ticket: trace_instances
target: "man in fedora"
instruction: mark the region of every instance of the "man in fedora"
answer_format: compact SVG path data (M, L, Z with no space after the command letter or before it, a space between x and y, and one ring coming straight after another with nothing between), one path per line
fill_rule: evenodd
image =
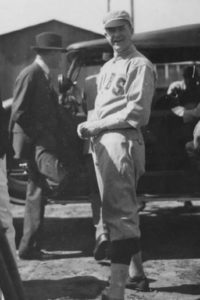
M10 123L10 129L16 158L20 158L27 159L28 169L28 182L27 187L23 234L19 247L19 257L23 259L42 258L45 253L41 251L40 244L41 228L44 214L45 198L50 191L55 191L62 182L66 180L68 173L63 160L61 132L63 128L59 112L58 96L53 87L50 80L52 70L59 67L61 55L65 50L62 46L61 36L52 32L44 32L36 36L36 45L32 47L36 52L36 57L33 63L23 69L17 78L15 83L13 100Z

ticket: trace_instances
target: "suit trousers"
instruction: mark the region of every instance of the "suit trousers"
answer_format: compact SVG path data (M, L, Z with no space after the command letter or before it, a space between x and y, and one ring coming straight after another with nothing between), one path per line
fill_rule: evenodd
M66 170L62 164L56 156L40 146L36 146L34 159L28 161L28 172L29 176L27 185L25 210L23 230L23 235L19 247L19 255L22 255L28 251L33 248L41 249L41 236L43 224L44 216L45 205L47 196L50 191L54 191L68 174Z

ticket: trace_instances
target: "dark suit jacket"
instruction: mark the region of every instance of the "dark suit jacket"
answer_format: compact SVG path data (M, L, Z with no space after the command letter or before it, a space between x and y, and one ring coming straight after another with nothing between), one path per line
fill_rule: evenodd
M9 127L13 142L13 147L15 151L15 158L31 159L35 146L42 146L47 151L52 153L57 156L68 169L79 169L80 150L79 140L76 131L76 119L58 103L58 97L55 91L50 86L50 82L46 77L44 72L39 65L34 62L21 72L16 80L16 83L14 89L14 96Z
M22 148L24 141L23 136L24 134L29 145L38 145L42 146L49 151L56 154L58 147L58 139L57 139L59 130L58 103L57 94L50 86L49 80L47 79L43 70L37 63L34 62L21 72L16 80L14 91L14 96L9 127L11 132L13 133L14 148L16 152L16 156L19 158L26 158L23 152L23 148L20 153L20 142ZM29 147L27 151L31 151ZM19 145L16 147L16 142Z

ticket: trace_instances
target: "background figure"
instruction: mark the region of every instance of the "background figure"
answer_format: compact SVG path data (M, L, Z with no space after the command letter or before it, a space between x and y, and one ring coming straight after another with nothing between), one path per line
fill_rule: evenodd
M139 204L136 194L137 183L140 177L144 172L145 168L145 150L143 138L140 128L148 123L150 115L152 101L155 85L155 77L153 65L140 53L136 49L132 42L132 36L133 30L130 17L126 11L115 11L107 14L103 21L106 38L113 48L115 56L102 67L98 80L98 93L96 98L93 119L78 125L78 133L81 138L92 138L92 148L96 174L102 203L102 213L103 221L106 225L109 231L109 237L111 241L111 274L110 285L107 291L102 296L102 300L123 300L125 287L128 276L128 269L130 274L129 283L136 288L142 284L148 291L148 283L143 270L141 256L139 218L138 210Z
M184 79L181 86L176 87L173 83L170 88L169 86L168 93L170 95L176 95L178 105L174 105L173 109L172 107L172 112L178 116L183 118L184 123L193 122L196 124L200 117L200 78L196 67L195 65L193 66L187 67L184 71L183 75Z
M7 156L2 156L4 157L0 157L0 220L3 227L5 229L5 233L11 249L14 257L16 257L15 232L15 230L13 225L13 221L10 204L10 197L8 191L7 178L6 157Z
M199 158L199 154L197 149L194 145L193 139L192 132L195 126L200 118L200 77L196 66L194 65L185 68L183 74L183 80L179 82L175 82L170 85L167 94L175 98L175 103L173 108L171 109L174 114L183 119L184 124L183 131L188 129L188 137L192 141L186 141L185 148L189 159L190 167L191 171L200 171ZM184 205L189 208L193 205L191 201L185 201ZM188 127L184 126L188 125Z
M53 32L45 32L36 36L36 46L31 47L36 51L37 55L33 63L24 69L18 76L14 89L14 98L12 108L10 123L10 129L16 158L22 158L27 159L28 165L28 175L29 175L27 187L23 234L19 247L19 257L24 259L41 258L46 254L41 251L41 232L44 214L44 209L47 196L57 191L63 185L68 184L69 174L67 168L70 164L70 162L74 162L74 170L76 164L73 158L70 156L68 136L64 122L65 117L58 102L58 96L53 87L51 81L51 73L56 68L58 68L61 60L61 53L65 51L62 45L61 37Z
M183 106L188 109L193 108L200 102L199 98L200 96L200 79L198 70L196 65L192 65L194 66L189 66L184 68L183 73L183 80L172 82L169 87L167 91L167 95L172 97L174 98L174 107L181 106ZM177 101L175 101L176 98Z
M13 220L11 212L10 201L9 192L8 194L7 175L7 163L6 154L8 158L9 159L13 154L13 153L11 145L9 144L8 133L6 118L6 113L3 109L1 99L0 102L0 220L2 224L5 229L5 233L9 243L12 252L14 257L16 257L15 234L15 230L13 224Z
M14 259L16 259L16 255L15 234L15 229L13 225L13 219L11 211L10 202L10 197L8 192L7 177L7 165L6 156L7 154L8 158L13 155L11 146L9 145L8 132L6 118L6 113L2 106L2 102L0 98L0 226L2 226L5 231L5 234L9 244L11 251L13 255ZM0 300L4 300L1 290L0 291ZM0 245L1 248L4 245Z

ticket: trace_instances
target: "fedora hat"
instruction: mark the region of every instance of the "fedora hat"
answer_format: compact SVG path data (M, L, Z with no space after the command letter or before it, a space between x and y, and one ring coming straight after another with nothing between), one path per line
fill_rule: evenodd
M37 45L30 47L33 49L37 51L38 50L52 50L64 52L67 50L63 47L62 46L62 40L61 36L53 32L43 32L35 36L36 44Z

